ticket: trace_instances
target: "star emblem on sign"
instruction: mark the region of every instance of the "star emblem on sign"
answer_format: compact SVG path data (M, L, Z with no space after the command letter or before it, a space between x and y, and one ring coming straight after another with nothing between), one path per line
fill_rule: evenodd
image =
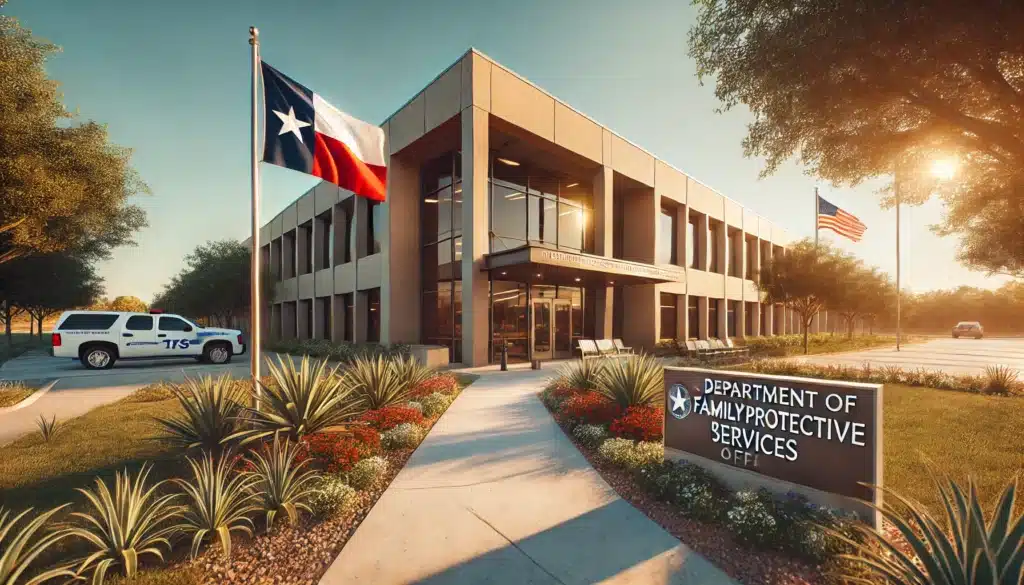
M312 125L308 122L300 121L295 116L294 107L290 107L287 114L274 110L273 113L281 120L282 125L278 135L282 135L288 133L292 133L297 137L300 142L304 142L299 129Z
M670 400L670 412L672 416L678 419L684 419L692 412L692 401L690 398L689 393L683 385L679 384L675 384L670 388L668 396Z

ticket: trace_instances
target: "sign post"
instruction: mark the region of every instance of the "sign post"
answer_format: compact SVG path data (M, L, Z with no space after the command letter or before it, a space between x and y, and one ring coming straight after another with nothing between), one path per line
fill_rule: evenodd
M666 368L665 373L665 457L683 460L706 467L736 489L764 487L779 494L796 491L816 504L851 511L880 530L882 516L868 504L881 505L881 492L869 486L882 486L882 385L691 368Z

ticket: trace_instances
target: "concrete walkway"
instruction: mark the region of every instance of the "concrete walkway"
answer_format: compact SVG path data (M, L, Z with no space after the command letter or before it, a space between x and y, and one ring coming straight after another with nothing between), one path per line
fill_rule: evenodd
M465 390L430 433L368 515L321 580L321 585L366 584L496 585L613 583L618 584L731 584L735 582L615 494L556 425L535 394L551 370L487 373Z

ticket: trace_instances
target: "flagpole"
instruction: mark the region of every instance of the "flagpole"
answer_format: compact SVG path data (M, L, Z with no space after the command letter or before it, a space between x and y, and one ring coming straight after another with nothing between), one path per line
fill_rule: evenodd
M894 174L896 210L896 294L896 350L900 352L901 338L901 279L900 228L900 189L898 173L898 168Z
M818 240L819 236L819 211L820 213L819 204L819 194L818 187L815 187L814 192L814 223L815 227L814 236L815 246L815 250L817 250L819 242Z
M250 332L250 362L252 381L255 394L256 409L260 408L262 393L260 385L261 323L260 278L261 274L260 219L259 213L260 193L259 161L258 154L258 118L257 105L258 99L260 58L259 53L259 30L255 27L250 27L251 63L252 70L251 89L251 188L251 218L252 222L251 249Z

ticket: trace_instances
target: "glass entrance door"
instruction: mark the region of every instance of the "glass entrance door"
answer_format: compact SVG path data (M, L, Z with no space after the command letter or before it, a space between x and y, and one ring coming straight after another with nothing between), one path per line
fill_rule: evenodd
M531 304L531 342L533 346L533 359L552 359L553 353L552 336L553 332L552 321L552 300L534 300Z
M571 314L572 312L571 301L564 299L553 300L553 335L554 357L558 359L567 359L572 357L572 323Z

